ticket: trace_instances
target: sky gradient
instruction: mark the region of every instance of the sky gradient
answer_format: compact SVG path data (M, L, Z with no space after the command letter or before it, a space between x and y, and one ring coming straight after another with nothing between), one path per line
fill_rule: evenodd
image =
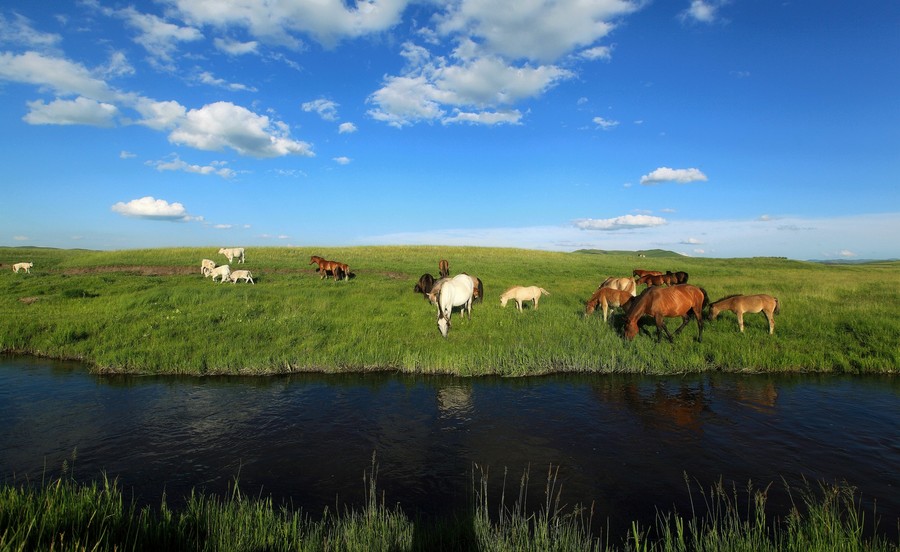
M665 249L696 257L782 256L797 259L900 259L900 3L890 0L867 2L755 0L430 1L170 0L132 2L31 0L0 7L0 158L4 167L0 245L103 249L185 246L336 246L406 244L497 246L566 251L588 248L612 250Z

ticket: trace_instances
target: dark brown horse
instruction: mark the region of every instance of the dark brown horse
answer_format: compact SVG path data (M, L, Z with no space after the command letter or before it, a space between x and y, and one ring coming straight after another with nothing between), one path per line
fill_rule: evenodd
M642 277L646 275L662 275L663 273L659 271L648 270L638 269L633 269L633 276L638 278Z
M324 279L331 273L335 281L342 279L350 279L350 270L348 264L323 259L322 257L314 255L310 257L310 264L317 264L317 269L320 273L320 279Z
M440 278L445 278L449 277L450 273L449 268L449 262L442 258L439 262L439 274Z
M645 315L654 317L657 328L657 342L660 341L662 333L665 333L670 342L674 341L673 336L667 328L665 318L682 317L684 322L673 332L676 336L688 324L692 316L696 319L698 327L698 342L702 342L703 319L702 310L709 303L706 291L699 287L688 284L682 284L669 287L649 287L631 302L631 307L627 310L624 334L626 340L631 340L638 334L638 320Z
M435 279L431 274L427 273L421 276L417 282L414 287L414 293L422 293L427 300L428 295L431 291L434 285Z
M667 271L666 275L673 279L675 284L681 284L688 283L689 276L687 272L679 271L675 272Z

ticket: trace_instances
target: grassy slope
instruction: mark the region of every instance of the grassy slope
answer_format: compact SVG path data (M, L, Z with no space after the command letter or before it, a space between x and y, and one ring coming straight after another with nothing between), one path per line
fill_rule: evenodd
M382 369L474 375L484 374L525 375L561 371L640 371L662 373L707 370L897 372L900 367L900 322L897 318L899 262L835 266L768 258L742 259L694 259L652 250L642 258L627 252L561 253L511 249L390 246L343 248L248 248L246 268L252 270L258 285L213 284L198 273L202 257L224 262L216 247L115 251L110 252L0 247L0 350L86 360L98 369L156 373L257 373L315 369L327 371ZM771 293L783 303L774 336L767 336L765 319L759 314L745 316L746 334L738 334L735 316L728 313L706 326L703 344L696 343L694 322L671 345L643 336L628 344L617 330L619 315L610 326L599 315L583 318L584 301L607 275L627 275L635 268L689 271L692 283L706 288L712 300L731 293ZM471 322L455 314L449 339L442 339L436 329L434 308L411 290L421 273L436 273L439 258L449 258L452 273L469 272L485 281L486 302L476 305ZM537 311L499 308L499 293L515 284L542 286L551 292ZM355 276L350 282L321 281L308 263L311 253L349 263ZM11 263L33 260L32 274L12 274Z

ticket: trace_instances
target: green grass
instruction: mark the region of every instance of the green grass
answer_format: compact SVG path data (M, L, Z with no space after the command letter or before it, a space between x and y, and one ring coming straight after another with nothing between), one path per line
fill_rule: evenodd
M258 374L313 370L331 372L381 370L448 374L524 376L566 371L676 373L707 370L896 373L900 368L900 320L896 316L900 296L892 282L900 281L900 262L830 265L771 258L737 259L695 259L655 250L642 259L630 252L561 253L514 249L397 246L338 248L248 248L245 268L252 270L258 285L213 284L198 273L202 257L224 262L216 247L109 251L0 248L0 351L83 360L95 371L196 374ZM727 312L705 326L703 343L696 343L696 325L692 322L672 345L641 334L632 343L622 340L620 311L606 325L599 314L584 318L584 303L604 277L627 275L636 268L689 271L691 283L704 287L713 300L732 293L767 293L777 296L783 305L772 337L761 314L745 315L745 333L740 335L734 315ZM422 272L436 273L440 258L449 258L452 273L467 272L485 281L486 301L475 305L471 321L455 314L449 338L441 339L436 327L436 309L411 291ZM516 311L513 304L501 309L498 296L511 285L539 285L550 291L538 310ZM349 263L355 277L349 281L321 280L308 261L312 253ZM32 274L13 274L11 263L33 260Z
M508 551L749 551L896 551L900 548L869 521L867 525L851 486L833 485L789 490L799 503L784 516L767 511L766 492L748 485L746 492L718 484L708 491L688 485L688 493L699 493L703 513L661 512L653 524L632 523L630 532L621 536L604 533L602 520L594 519L592 508L562 508L556 470L549 468L543 503L532 509L526 505L528 474L522 476L517 499L510 505L504 497L489 499L487 473L472 471L472 507L443 519L409 518L398 505L390 507L375 486L377 467L373 459L372 470L364 478L366 499L363 507L328 510L317 516L274 504L270 497L251 497L240 491L236 483L227 497L192 493L177 510L169 507L164 495L158 508L140 507L126 501L118 484L104 477L99 482L79 483L67 476L41 485L0 485L0 550L115 551L146 550L191 551L426 551L451 550Z

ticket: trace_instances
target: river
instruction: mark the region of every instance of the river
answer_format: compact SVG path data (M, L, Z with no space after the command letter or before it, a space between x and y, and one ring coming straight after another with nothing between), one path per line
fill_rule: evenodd
M900 506L900 380L893 377L704 374L667 377L631 375L563 375L522 379L407 376L392 374L335 375L305 374L271 377L151 377L90 375L82 365L22 357L0 357L0 477L12 484L58 476L64 467L80 481L104 474L117 478L127 497L141 504L158 505L164 491L171 506L193 489L222 494L237 480L244 493L268 496L317 516L326 506L362 504L364 497L363 474L377 461L377 483L388 504L400 504L410 515L439 516L463 509L471 502L474 474L489 473L490 499L497 505L505 472L509 506L518 494L520 477L529 473L529 505L541 504L549 467L559 471L556 482L563 505L594 505L595 520L615 531L624 530L632 519L651 524L658 510L690 512L687 477L696 493L721 479L743 492L750 481L757 490L770 485L770 506L784 511L789 503L784 484L847 482L857 488L861 506L881 519L879 527L896 536Z

